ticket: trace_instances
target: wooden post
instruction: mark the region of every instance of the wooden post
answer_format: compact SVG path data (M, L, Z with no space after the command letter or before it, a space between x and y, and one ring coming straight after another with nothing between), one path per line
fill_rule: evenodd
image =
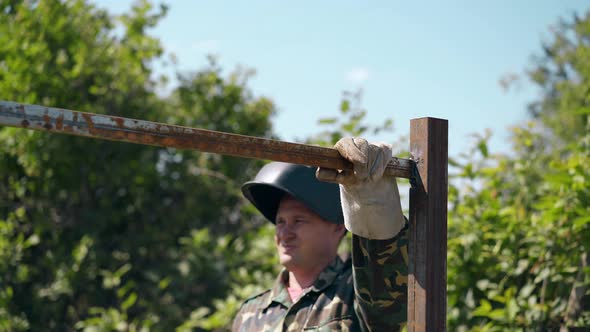
M410 191L410 218L409 253L408 299L408 331L412 332L431 331L446 331L446 278L447 230L448 158L448 120L428 118L411 119L410 138L410 153L416 164L416 175L413 180L413 185Z

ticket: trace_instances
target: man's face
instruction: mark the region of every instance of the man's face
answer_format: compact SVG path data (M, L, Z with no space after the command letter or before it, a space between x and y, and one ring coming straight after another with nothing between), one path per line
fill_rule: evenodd
M301 272L320 270L330 263L337 251L339 242L344 232L344 225L337 225L326 221L302 203L287 195L281 200L276 218L275 242L281 264L291 271L303 271Z

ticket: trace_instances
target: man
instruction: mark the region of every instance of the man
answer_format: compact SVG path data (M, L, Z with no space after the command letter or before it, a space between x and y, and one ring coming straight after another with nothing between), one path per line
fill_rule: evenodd
M315 172L311 167L281 163L271 163L262 168L254 181L247 182L242 188L244 194L264 216L276 225L275 242L280 262L284 267L272 288L247 300L242 306L234 321L232 331L299 331L306 330L395 331L401 329L407 318L407 223L402 214L398 190L395 178L382 175L391 155L391 147L385 144L375 145L359 138L344 138L335 145L340 154L354 164L354 172L320 169ZM352 261L343 262L337 255L338 244L347 230L352 233Z

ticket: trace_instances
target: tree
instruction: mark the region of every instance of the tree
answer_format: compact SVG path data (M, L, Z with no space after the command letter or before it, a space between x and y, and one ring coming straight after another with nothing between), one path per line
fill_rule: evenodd
M571 20L561 20L552 30L552 39L543 44L543 54L536 58L534 68L527 73L529 77L541 90L543 98L530 104L529 109L530 113L536 121L547 127L546 134L557 143L565 144L576 141L587 132L587 116L590 105L590 80L588 76L590 72L590 12L581 16L573 14Z
M448 280L449 312L449 329L481 331L532 330L544 331L590 326L590 309L586 298L590 281L588 265L588 244L590 240L590 172L587 166L590 161L590 121L588 109L588 93L590 69L590 13L583 18L576 16L569 22L562 22L549 43L544 46L545 56L538 58L534 69L528 72L532 81L542 89L542 97L530 105L532 118L528 125L513 128L513 150L511 155L489 155L485 137L479 137L471 154L457 160L455 177L460 185L450 187Z
M249 251L255 243L261 221L242 222L239 216L247 218L254 215L239 194L237 185L250 178L261 164L256 161L191 152L62 136L2 127L0 133L0 297L0 330L139 330L143 329L172 330L183 323L195 308L213 309L214 298L223 298L238 278L251 279L236 263L240 253ZM225 77L214 61L200 71L181 75L180 84L168 99L158 96L151 66L164 53L159 41L147 33L166 13L166 7L155 8L147 1L138 1L129 13L116 18L84 1L0 1L0 93L3 99L222 130L267 137L272 135L271 117L276 110L271 100L254 96L248 88L249 73L237 71ZM122 28L122 33L114 33L118 23Z
M242 299L271 282L277 271L271 228L239 194L239 185L254 175L262 162L193 152L85 139L0 127L0 330L10 330L222 330L227 328ZM542 96L531 105L531 123L513 129L513 153L504 156L489 153L485 136L478 136L470 154L453 158L454 181L450 187L448 263L449 330L499 331L510 330L551 330L590 326L588 248L590 241L590 138L589 134L590 14L561 22L529 74L532 82L541 88ZM271 100L254 96L247 86L251 72L237 70L226 76L212 58L206 67L191 73L179 73L179 86L167 97L158 96L151 66L165 54L158 40L147 33L165 15L166 7L155 8L147 1L138 1L129 13L116 18L83 0L0 0L0 96L7 99L273 138L271 119L276 110ZM382 126L366 126L359 93L345 93L338 118L320 120L331 129L307 140L329 146L344 135L364 135L391 127L390 119ZM114 33L118 23L122 33Z

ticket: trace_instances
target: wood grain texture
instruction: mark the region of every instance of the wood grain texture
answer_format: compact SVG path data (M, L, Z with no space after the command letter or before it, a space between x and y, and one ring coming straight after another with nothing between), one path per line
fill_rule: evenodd
M410 216L409 257L408 300L408 331L414 332L431 331L446 331L446 283L447 225L448 175L448 120L433 118L421 118L411 120L410 137L410 153L416 164L415 186L410 190Z

